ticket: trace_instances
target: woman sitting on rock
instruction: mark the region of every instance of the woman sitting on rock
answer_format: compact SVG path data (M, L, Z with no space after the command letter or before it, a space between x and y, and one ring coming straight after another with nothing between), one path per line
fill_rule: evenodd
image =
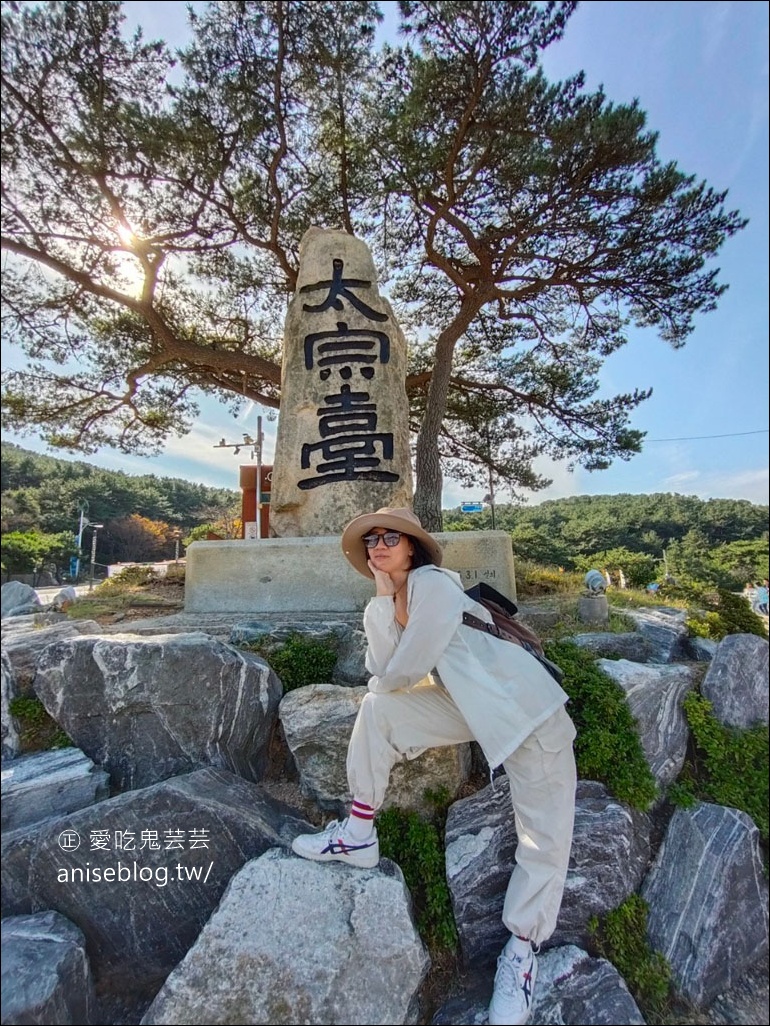
M383 802L392 766L403 758L414 758L428 748L477 740L492 768L503 764L509 779L518 842L513 872L506 893L502 919L512 935L499 958L489 1016L490 1026L525 1023L529 1016L537 971L536 952L554 931L566 877L573 829L576 774L572 746L575 729L563 706L569 698L549 674L526 650L463 624L464 611L489 623L490 613L464 593L459 575L441 567L442 549L408 508L386 508L355 518L342 533L342 551L356 570L375 580L376 593L363 614L368 646L366 665L372 675L352 733L347 756L348 781L353 800L349 816L318 833L298 836L291 847L300 856L318 861L334 860L369 869L379 862L379 848L374 818Z

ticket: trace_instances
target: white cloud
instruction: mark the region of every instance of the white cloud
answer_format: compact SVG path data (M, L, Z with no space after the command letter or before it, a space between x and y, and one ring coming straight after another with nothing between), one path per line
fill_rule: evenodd
M744 499L756 504L765 505L769 503L770 489L770 474L767 467L754 469L743 469L733 472L720 471L706 472L693 470L672 475L664 480L664 490L682 492L696 495L702 499L717 498L725 498Z
M670 475L663 480L664 491L677 491L684 487L689 487L701 477L701 471L693 470Z

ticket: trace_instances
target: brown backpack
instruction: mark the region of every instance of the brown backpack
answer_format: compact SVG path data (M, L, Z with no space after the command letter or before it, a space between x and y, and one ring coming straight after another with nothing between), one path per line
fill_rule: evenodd
M490 634L502 640L519 645L535 658L560 685L563 681L564 673L559 667L545 656L541 641L533 630L515 618L518 609L516 605L491 586L481 583L465 590L466 595L484 607L491 614L493 622L488 623L468 612L463 613L463 624Z

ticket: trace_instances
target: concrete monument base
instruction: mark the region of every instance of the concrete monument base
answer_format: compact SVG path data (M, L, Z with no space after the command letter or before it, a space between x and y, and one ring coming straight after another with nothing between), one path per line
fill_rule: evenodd
M338 536L221 541L201 541L192 543L186 550L185 612L240 612L244 613L304 611L338 612L362 610L374 593L374 583L356 572L343 556ZM466 589L482 581L489 584L511 599L516 597L513 553L510 536L501 530L480 532L446 532L435 535L444 551L444 566L459 572Z
M609 611L608 600L605 595L587 595L580 597L578 607L578 617L582 622L591 623L609 623Z

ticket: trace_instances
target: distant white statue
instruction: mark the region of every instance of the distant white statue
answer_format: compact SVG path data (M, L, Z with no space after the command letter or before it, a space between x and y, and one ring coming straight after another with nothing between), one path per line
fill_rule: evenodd
M595 569L592 569L585 574L584 583L588 591L592 594L602 594L606 591L607 583L602 573Z

